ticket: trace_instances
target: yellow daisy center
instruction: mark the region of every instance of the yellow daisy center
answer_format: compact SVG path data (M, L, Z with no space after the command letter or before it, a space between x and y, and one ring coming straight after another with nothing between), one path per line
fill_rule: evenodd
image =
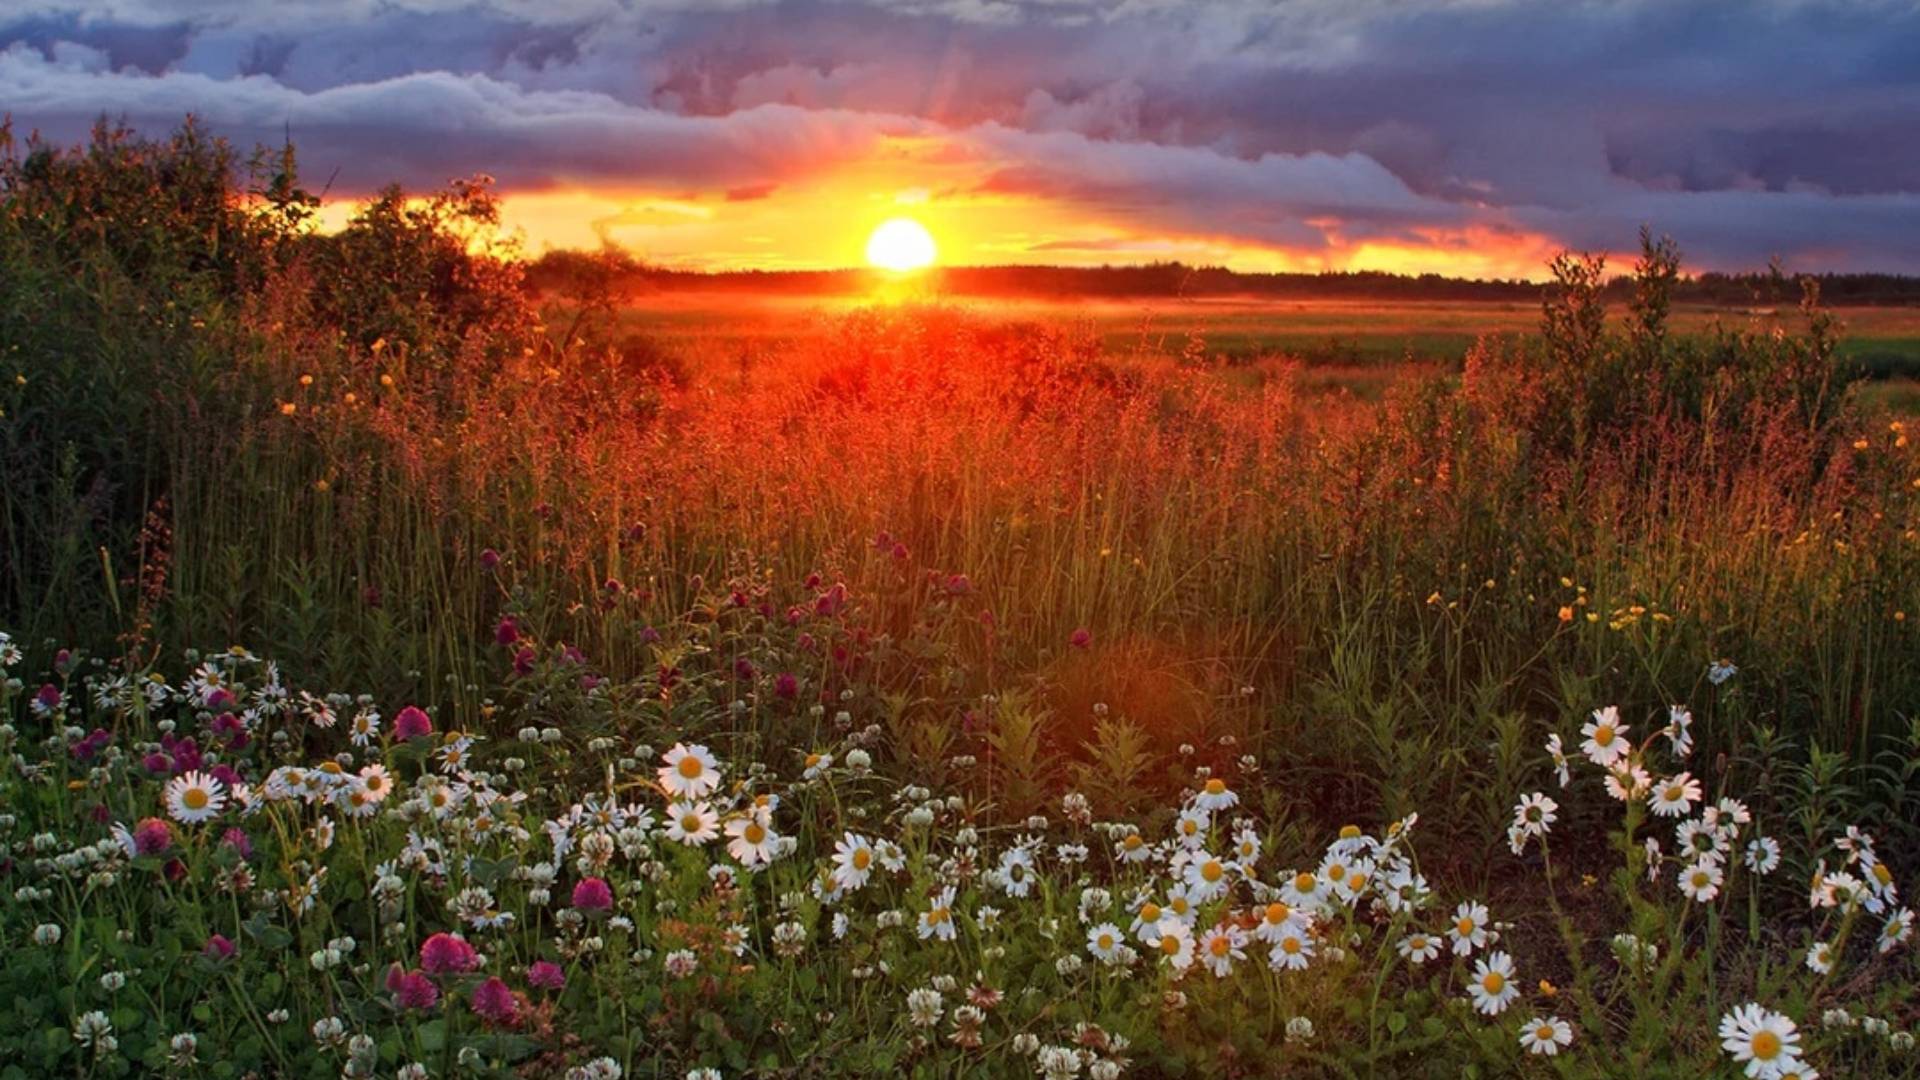
M1212 954L1217 957L1223 957L1228 955L1230 948L1230 940L1222 935L1213 939L1209 947Z
M1470 935L1474 930L1476 925L1474 920L1469 917L1461 917L1456 922L1456 929L1459 934L1463 936Z
M683 815L680 823L683 831L690 833L699 831L702 823L699 815L691 813Z
M1180 950L1180 942L1175 934L1164 934L1160 940L1160 947L1163 954L1170 956L1177 954Z
M1779 1056L1783 1046L1782 1041L1779 1036L1769 1030L1761 1030L1754 1035L1751 1041L1751 1046L1755 1059L1769 1062Z
M1207 794L1216 796L1224 794L1227 789L1226 785L1223 780L1216 778L1207 781L1205 788Z
M1115 943L1112 933L1101 933L1097 939L1097 947L1102 950L1108 950L1113 948Z
M1148 922L1153 922L1158 920L1161 916L1161 909L1157 904L1147 903L1142 906L1139 913L1142 920Z
M1282 950L1289 954L1298 954L1303 946L1297 937L1287 937L1282 940L1281 945Z
M1545 1042L1554 1040L1555 1031L1550 1025L1541 1025L1535 1029L1534 1035L1537 1041Z
M183 793L181 799L183 806L190 810L197 811L205 808L209 802L209 797L206 791L197 787L189 787Z
M1481 985L1484 991L1490 994L1499 994L1506 987L1506 981L1504 975L1497 971L1490 971L1481 977Z
M1144 843L1143 838L1138 834L1129 834L1123 842L1123 846L1130 851L1140 848Z
M1613 726L1603 724L1596 728L1593 737L1596 745L1603 747L1610 745L1616 735Z
M682 777L690 780L699 778L703 772L703 764L697 757L689 755L682 758L677 766L677 771Z
M756 845L762 843L766 835L766 830L757 823L749 823L743 831L743 837L749 844Z
M1224 874L1224 868L1221 863L1216 860L1210 860L1202 866L1201 875L1204 880L1210 883L1217 882Z
M1268 922L1274 924L1282 923L1290 916L1291 910L1288 905L1280 902L1269 903L1266 909L1265 917Z
M1316 881L1313 874L1304 872L1296 875L1294 879L1294 884L1296 889L1302 892L1310 891L1314 888Z
M865 870L870 866L872 859L872 853L864 847L855 851L852 857L852 865L858 870Z

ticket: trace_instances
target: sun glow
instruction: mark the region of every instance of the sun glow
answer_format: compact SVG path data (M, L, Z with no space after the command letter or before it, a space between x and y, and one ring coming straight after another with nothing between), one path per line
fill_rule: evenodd
M892 218L878 225L869 237L866 248L866 258L871 265L891 272L904 273L925 268L934 262L937 252L934 239L925 227L912 218Z

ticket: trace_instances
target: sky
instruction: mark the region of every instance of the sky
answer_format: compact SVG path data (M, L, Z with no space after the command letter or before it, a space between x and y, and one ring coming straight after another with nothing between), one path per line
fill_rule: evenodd
M1219 0L901 0L896 3L620 0L7 0L0 4L0 104L17 130L73 142L101 115L161 134L190 113L241 145L294 138L308 185L326 190L331 221L387 182L425 191L478 172L496 177L508 222L529 250L618 244L649 260L693 268L857 265L870 228L893 215L928 225L947 263L1132 263L1172 259L1252 270L1365 269L1534 278L1557 250L1630 251L1642 224L1675 237L1693 269L1758 269L1777 256L1791 269L1920 272L1920 0L1547 0Z

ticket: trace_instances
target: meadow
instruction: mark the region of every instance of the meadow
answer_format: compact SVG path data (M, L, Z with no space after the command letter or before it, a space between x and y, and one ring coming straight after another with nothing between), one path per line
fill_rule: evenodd
M1916 1072L1912 915L1899 896L1920 856L1920 451L1893 396L1860 393L1858 357L1911 339L1909 312L1828 312L1810 290L1760 314L1674 310L1678 251L1649 237L1628 304L1605 303L1597 261L1564 256L1541 307L1291 311L954 303L912 294L844 304L533 294L484 183L371 200L341 232L319 233L289 151L242 156L190 127L164 141L103 129L89 147L0 146L0 667L0 844L0 1076L1267 1076L1897 1076Z

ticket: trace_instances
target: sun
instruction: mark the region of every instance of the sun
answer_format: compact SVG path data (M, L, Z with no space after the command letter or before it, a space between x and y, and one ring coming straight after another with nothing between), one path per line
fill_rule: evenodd
M866 245L866 258L871 265L885 270L902 273L925 268L935 261L937 250L933 237L925 227L913 219L901 217L887 220L876 227L871 234Z

